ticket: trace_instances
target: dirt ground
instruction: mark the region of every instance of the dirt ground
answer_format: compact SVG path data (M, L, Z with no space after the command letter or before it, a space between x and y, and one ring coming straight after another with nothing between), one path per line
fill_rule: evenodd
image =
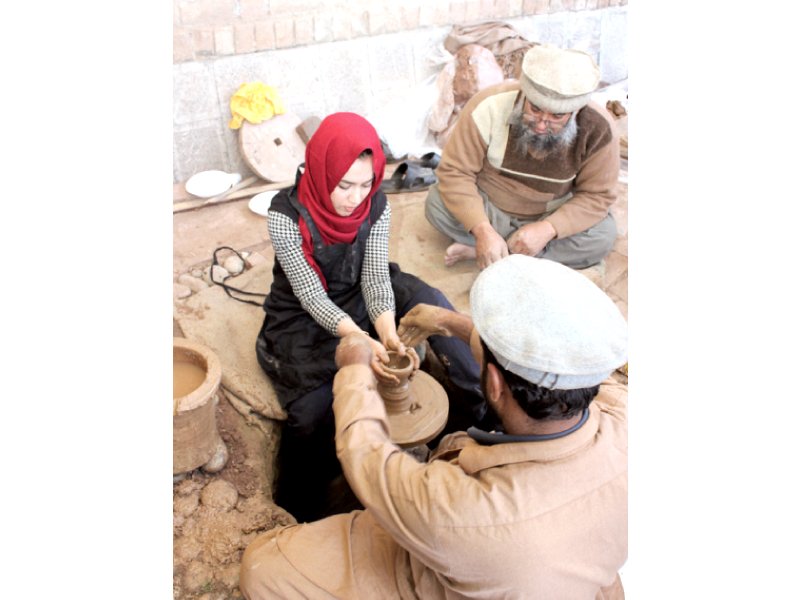
M221 471L212 475L198 469L182 477L175 477L173 486L173 595L178 600L242 600L238 587L238 571L242 553L255 536L277 526L296 522L292 516L271 501L275 465L272 459L275 455L279 436L278 425L261 418L258 424L251 424L232 406L221 389L216 414L218 430L229 451L228 461Z

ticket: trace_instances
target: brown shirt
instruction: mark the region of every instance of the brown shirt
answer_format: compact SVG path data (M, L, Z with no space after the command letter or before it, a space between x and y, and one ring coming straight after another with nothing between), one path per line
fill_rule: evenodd
M592 102L577 112L577 137L570 146L557 150L543 158L519 154L509 123L509 118L521 93L517 81L508 81L482 90L467 103L443 151L437 173L442 199L452 214L470 231L479 223L488 221L478 189L486 193L493 204L503 211L516 216L531 218L551 213L543 218L553 225L559 238L567 237L588 229L602 220L617 197L617 183L619 172L619 138L611 117L605 109ZM557 201L569 194L573 196L559 207Z
M587 422L573 433L555 440L481 445L462 432L446 437L433 459L424 465L390 442L385 410L369 366L354 365L341 369L334 380L337 452L349 482L367 509L269 533L242 576L254 600L290 588L306 598L504 598L569 600L623 597L617 574L627 555L627 390L609 378L592 404Z

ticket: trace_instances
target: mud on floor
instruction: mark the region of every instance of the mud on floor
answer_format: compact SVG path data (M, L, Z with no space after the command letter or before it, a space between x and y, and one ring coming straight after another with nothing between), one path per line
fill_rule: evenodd
M232 405L221 389L216 415L218 430L229 451L228 463L220 472L212 475L197 469L173 484L173 595L176 600L242 600L238 585L239 565L244 548L259 534L277 526L296 522L293 517L271 501L274 463L279 435L279 424L261 418L261 427L252 426Z

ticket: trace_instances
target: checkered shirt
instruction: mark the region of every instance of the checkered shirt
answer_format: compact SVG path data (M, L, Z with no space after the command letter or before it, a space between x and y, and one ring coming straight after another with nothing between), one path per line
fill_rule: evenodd
M270 211L268 219L268 228L277 259L284 271L295 295L303 307L317 323L335 336L339 322L349 316L329 298L316 273L308 263L302 251L302 239L299 227L291 218L281 213ZM395 301L389 275L388 260L388 246L391 216L391 206L387 203L382 215L372 227L367 240L360 282L369 317L372 322L385 311L395 311Z

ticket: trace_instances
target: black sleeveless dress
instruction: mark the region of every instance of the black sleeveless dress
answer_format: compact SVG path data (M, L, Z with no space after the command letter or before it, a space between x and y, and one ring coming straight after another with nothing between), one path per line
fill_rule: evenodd
M276 259L273 269L273 285L263 305L266 314L256 345L257 358L262 368L271 379L279 401L284 407L293 400L333 380L336 372L334 357L339 338L320 326L300 304L280 264ZM383 213L387 202L385 194L379 191L373 196L369 216L361 225L352 243L325 245L306 208L298 202L297 186L280 192L273 200L270 209L286 215L296 223L302 214L312 236L314 258L326 278L329 298L354 320L357 325L375 337L360 286L360 280L367 240L372 226ZM389 270L396 306L401 306L426 285L415 276L401 272L398 264L389 262Z
M348 488L335 453L332 384L336 372L335 353L339 338L320 326L300 304L280 263L276 259L273 269L273 285L263 305L266 315L256 343L257 360L271 380L280 402L287 412L287 420L282 429L278 461L275 502L290 512L300 521L311 521L332 514L361 507ZM370 322L360 285L361 273L368 238L372 227L384 212L387 202L385 194L379 191L373 197L369 215L361 225L352 244L325 245L307 210L298 202L296 186L283 190L273 199L270 209L287 216L296 223L302 214L311 234L314 258L326 278L329 298L353 319L356 324L376 339L376 332ZM457 414L466 414L464 425L476 424L487 409L480 390L480 372L467 344L456 338L432 335L428 340L432 350L446 367L448 377L457 392L455 404L451 399L450 419L445 432L466 428L456 420ZM397 264L389 262L390 279L395 298L395 320L399 319L419 302L454 309L442 293L413 275L402 272Z

